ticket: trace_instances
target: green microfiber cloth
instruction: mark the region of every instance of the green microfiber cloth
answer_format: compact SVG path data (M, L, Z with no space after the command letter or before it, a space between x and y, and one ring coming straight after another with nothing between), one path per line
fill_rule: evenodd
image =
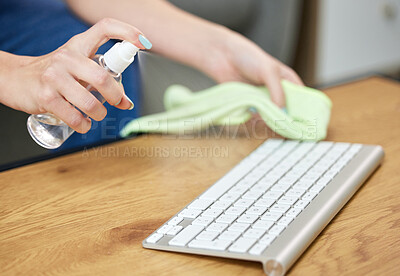
M163 133L183 133L192 132L204 129L212 125L236 125L244 123L252 117L252 110L256 110L271 129L282 136L292 139L305 140L321 140L325 138L330 117L331 102L327 96L320 91L310 88L296 85L283 79L282 84L286 98L286 111L282 110L271 101L268 89L264 87L256 87L248 84L236 82L225 83L194 93L184 86L176 85L170 86L166 91L164 97L165 112L142 117L132 121L125 126L120 133L123 138L131 134L140 132Z

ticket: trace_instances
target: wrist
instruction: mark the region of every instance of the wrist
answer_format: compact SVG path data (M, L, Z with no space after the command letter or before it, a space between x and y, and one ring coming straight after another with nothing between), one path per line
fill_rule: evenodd
M6 52L0 51L0 103L12 107L10 104L10 88L9 90L11 75L16 62L17 62L16 56L12 54Z
M16 55L5 52L0 51L0 103L1 103L15 109L21 110L20 106L19 106L17 97L18 91L18 85L24 82L23 77L20 77L21 73L21 69L29 63L33 57L21 56Z

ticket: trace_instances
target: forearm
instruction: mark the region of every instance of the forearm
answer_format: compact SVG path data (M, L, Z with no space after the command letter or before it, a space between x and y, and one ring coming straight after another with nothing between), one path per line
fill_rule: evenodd
M23 66L24 63L27 63L30 58L25 56L20 56L14 55L0 50L0 103L6 105L15 109L20 109L19 105L14 96L15 91L14 91L16 80L15 82L14 76L17 71L19 67ZM21 79L16 81L22 81Z
M246 82L256 85L266 85L270 90L272 100L282 108L285 104L284 95L281 83L282 78L286 79L298 84L302 85L301 80L294 71L271 56L254 43L241 35L222 26L204 20L181 10L164 0L116 0L112 1L106 0L66 0L74 12L84 20L92 24L105 17L115 18L137 27L148 37L153 44L153 51L164 56L197 68L218 82L237 81Z
M201 64L204 64L204 58L212 58L212 49L219 48L219 33L224 32L229 32L225 28L202 19L181 10L175 7L171 4L162 0L120 0L116 1L100 0L67 0L68 4L73 11L84 20L92 24L105 17L111 17L121 20L137 27L145 34L153 44L153 51L164 56L198 68L204 71Z

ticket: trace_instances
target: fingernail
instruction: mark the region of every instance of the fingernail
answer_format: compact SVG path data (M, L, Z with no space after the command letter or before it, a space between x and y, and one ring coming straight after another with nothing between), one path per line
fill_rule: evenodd
M251 107L250 106L249 111L253 113L257 113L257 109L253 107Z
M130 102L131 105L128 109L128 110L132 110L134 107L134 103L131 101L129 97L125 95L126 99Z
M121 97L121 99L113 106L117 106L121 103L122 99Z
M143 46L147 49L151 49L152 48L152 44L146 37L141 34L139 36L139 40Z

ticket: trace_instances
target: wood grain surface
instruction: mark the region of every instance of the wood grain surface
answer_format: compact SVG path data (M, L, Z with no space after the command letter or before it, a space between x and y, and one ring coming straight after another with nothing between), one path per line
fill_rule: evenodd
M253 122L239 128L226 129L221 132L217 129L195 136L171 136L149 135L88 150L0 173L0 275L70 274L77 275L263 275L261 264L243 261L142 249L141 241L224 174L268 137L276 136L260 124ZM288 275L397 275L400 264L400 83L379 78L370 78L325 90L334 104L328 140L382 145L386 154L383 164L340 212L289 271Z

